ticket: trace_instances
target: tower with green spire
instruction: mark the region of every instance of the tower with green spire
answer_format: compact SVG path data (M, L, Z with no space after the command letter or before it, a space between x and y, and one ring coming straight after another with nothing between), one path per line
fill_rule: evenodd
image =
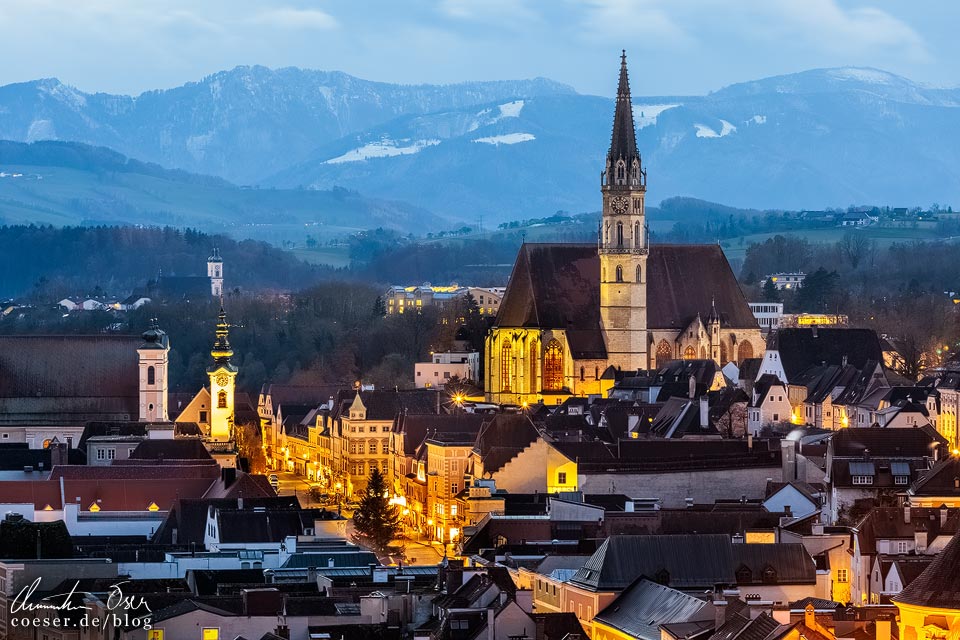
M216 441L229 441L232 437L232 429L234 421L234 413L235 381L238 369L231 361L233 354L228 338L229 328L221 299L221 303L216 330L216 337L211 353L213 364L207 368L210 384L211 407L210 412L210 439Z

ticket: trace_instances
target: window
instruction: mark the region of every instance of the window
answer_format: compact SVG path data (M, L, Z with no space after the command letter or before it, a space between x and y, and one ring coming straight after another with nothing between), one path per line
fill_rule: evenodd
M554 339L548 345L544 357L544 375L543 386L545 390L551 390L558 391L563 388L563 349L559 342Z
M617 246L622 248L623 244L623 227L622 223L618 222L617 225Z
M616 282L623 282L623 271L622 266L618 265L616 268L615 274L615 278Z
M779 415L778 413L774 413L772 419L774 422L779 421Z
M685 350L684 349L683 359L688 360L697 359L696 351L693 346L687 346Z
M372 454L377 454L378 452L378 444L376 440L371 440L369 443L369 453Z
M642 273L641 266L637 264L635 274L636 278L636 282L640 283L642 279L642 277L641 279Z
M895 476L895 484L898 485L907 485L909 482L909 476Z
M505 340L501 349L501 390L504 392L510 392L512 387L512 346L509 342Z
M529 348L529 371L528 392L533 393L537 392L537 376L539 353L538 343L535 341L531 341Z
M639 221L634 224L634 244L635 248L639 248L641 246L640 227ZM639 266L638 268L638 282L639 280ZM634 202L636 205L638 201L635 200Z
M218 392L218 408L224 409L227 408L227 395L226 391L222 390Z
M657 347L656 354L656 366L660 368L666 365L672 358L672 351L669 343L665 340L661 340Z
M567 476L566 472L558 472L558 484L564 485L567 481Z
M202 631L201 640L220 640L219 628L203 628Z
M852 485L873 485L873 476L856 475L852 477Z
M356 453L360 454L364 454L365 452L365 442L363 441L359 441L355 444L357 444L357 449Z
M96 454L97 459L100 460L104 460L106 456L106 450L102 448L98 448Z
M115 458L116 451L114 448L110 448L106 450L107 458L107 459L112 460Z
M458 506L455 504L450 506L450 515L452 516L456 516L458 511Z
M147 368L147 385L155 385L155 369L152 365Z
M451 483L451 494L456 495L458 492L458 483Z
M837 579L838 583L848 583L848 570L843 568L837 570Z
M896 546L897 551L895 552L898 554L905 554L909 552L908 545L908 541L897 541Z

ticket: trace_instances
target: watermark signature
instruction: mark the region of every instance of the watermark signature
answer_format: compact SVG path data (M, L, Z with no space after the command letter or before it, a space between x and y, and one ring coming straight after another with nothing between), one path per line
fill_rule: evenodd
M95 609L86 604L83 596L94 596L90 592L80 591L78 580L68 592L36 597L42 579L39 577L19 591L8 604L11 627L59 628L105 628L112 623L113 627L152 629L152 610L143 596L124 594L122 586L129 581L121 581L110 586L106 592L106 598L100 598L102 615L90 613Z

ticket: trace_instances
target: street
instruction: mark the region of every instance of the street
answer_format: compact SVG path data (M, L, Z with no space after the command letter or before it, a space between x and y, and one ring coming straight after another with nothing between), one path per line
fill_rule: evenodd
M431 543L425 540L418 540L418 534L415 530L405 529L404 534L410 539L397 539L393 541L393 545L404 547L405 564L421 564L426 565L437 564L443 559L443 545L439 543ZM327 505L314 501L310 495L311 484L305 477L289 472L268 472L277 474L279 482L278 495L285 496L295 495L303 507L318 507L336 511L336 505ZM350 519L347 524L347 538L352 540L353 530L352 513L344 508L341 514ZM381 558L385 563L396 564L401 560L397 555Z

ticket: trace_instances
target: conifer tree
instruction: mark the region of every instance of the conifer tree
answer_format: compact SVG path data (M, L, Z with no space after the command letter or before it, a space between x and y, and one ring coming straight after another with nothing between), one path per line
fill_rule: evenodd
M358 507L353 516L355 530L358 541L363 543L379 553L383 553L387 551L391 541L396 538L401 529L400 516L396 506L390 504L388 499L386 482L380 471L376 467L371 471L366 490L362 494Z

